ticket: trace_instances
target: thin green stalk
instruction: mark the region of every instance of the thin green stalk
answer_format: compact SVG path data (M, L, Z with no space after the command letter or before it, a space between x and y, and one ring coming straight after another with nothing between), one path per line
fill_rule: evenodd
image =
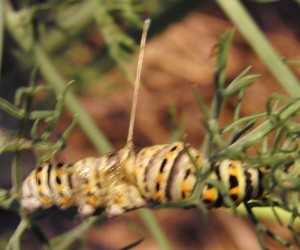
M300 83L292 72L282 61L253 20L241 3L237 0L215 0L223 10L245 38L253 49L266 65L274 76L278 79L282 86L292 97L296 97L300 96Z
M139 213L145 224L148 229L156 241L159 245L161 250L171 250L172 248L170 242L168 241L164 231L163 230L157 221L157 220L154 215L153 212L146 208L141 208L140 210L139 208Z
M12 184L14 194L18 194L21 186L22 180L22 175L21 160L21 152L18 150L16 150L14 154L14 158L13 159L11 172Z
M20 250L20 240L23 233L29 226L30 223L29 222L26 218L23 218L20 222L17 228L14 232L14 233L10 239L5 249L6 250Z
M213 98L209 115L208 126L209 124L210 129L209 133L206 134L204 139L203 148L204 156L209 158L212 151L213 141L213 135L216 134L219 129L219 123L218 119L221 111L224 104L225 98L224 94L225 78L226 74L227 60L234 34L233 30L226 30L222 35L219 40L218 45L218 53L217 60L215 68L214 81L215 91L214 98Z

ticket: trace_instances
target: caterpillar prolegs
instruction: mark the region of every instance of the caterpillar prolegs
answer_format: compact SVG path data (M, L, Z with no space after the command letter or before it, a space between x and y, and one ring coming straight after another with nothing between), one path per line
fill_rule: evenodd
M138 152L125 148L115 153L111 153L98 158L86 158L74 164L57 164L43 163L37 169L33 170L25 181L22 188L22 207L26 210L31 212L39 208L47 208L55 205L63 209L72 206L76 206L80 215L84 217L93 214L97 208L104 208L108 216L115 216L129 210L147 206L152 207L166 202L183 200L191 196L195 188L197 180L197 172L186 151L187 150L196 161L196 165L201 168L203 160L202 154L197 150L191 147L186 148L183 142L176 142L171 144L157 145L143 148ZM212 172L208 178L219 180L226 188L233 201L237 204L245 200L258 198L262 194L261 179L263 175L260 170L249 168L240 161L228 160L223 160L212 165ZM200 198L209 208L222 206L222 196L216 187L206 184Z
M117 152L111 153L98 158L87 158L72 164L61 163L53 164L49 162L43 163L31 172L24 182L21 191L21 206L25 211L32 212L40 208L48 208L55 205L63 209L73 206L78 207L78 213L84 217L91 215L99 208L104 208L108 216L115 216L129 210L147 206L151 207L168 202L185 200L191 196L196 186L198 179L197 173L201 170L204 159L201 152L181 142L146 147L140 150L135 150L132 141L133 128L134 124L141 69L146 35L150 22L146 20L141 41L141 48L137 72L127 143L124 148ZM262 193L261 179L263 175L261 170L248 168L242 161L222 160L211 164L211 172L208 178L219 180L227 190L232 199L236 204L251 199L258 198ZM208 208L217 207L223 205L223 196L215 186L208 184L203 188L199 198L205 203ZM196 162L192 163L191 158Z

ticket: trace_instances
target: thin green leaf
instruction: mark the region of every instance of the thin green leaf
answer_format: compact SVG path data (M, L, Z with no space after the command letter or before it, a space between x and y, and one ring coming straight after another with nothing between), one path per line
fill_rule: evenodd
M248 131L254 126L256 121L255 120L251 120L253 121L248 122L248 124L243 128L239 131L236 132L233 136L231 142L231 144L235 142L244 134Z
M36 95L36 94L44 91L48 91L52 90L52 87L47 85L43 86L37 86L31 87L33 86L26 87L22 87L17 89L15 95L15 105L18 106L21 104L23 96L26 94L27 95L32 95L32 96Z
M251 67L248 67L243 71L226 87L223 92L223 95L227 97L235 95L249 86L255 82L260 75L259 74L255 74L247 75Z
M225 82L226 69L227 61L233 38L234 34L234 30L226 30L222 35L218 43L218 48L217 46L218 52L216 66L215 82L216 86L215 88L217 92L219 89L223 89Z
M209 111L199 91L199 89L195 84L193 87L193 92L197 102L201 110L203 115L203 119L207 121L209 118Z
M16 118L21 119L23 118L25 114L24 110L20 110L17 108L15 106L4 99L2 98L0 98L0 109L1 109L6 112L10 115Z
M240 126L240 125L245 123L246 122L250 122L248 123L255 122L260 118L264 117L267 114L265 113L260 113L262 114L251 115L244 117L241 118L232 123L225 127L221 130L222 133L226 133L232 130L236 127Z
M295 66L300 67L300 61L296 61L283 59L283 62L291 66Z

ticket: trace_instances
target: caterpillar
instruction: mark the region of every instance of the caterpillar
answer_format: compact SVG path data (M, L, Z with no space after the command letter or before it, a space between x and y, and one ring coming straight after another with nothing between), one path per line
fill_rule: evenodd
M193 194L198 180L197 172L201 171L204 158L200 151L182 142L151 146L136 150L132 142L132 138L140 76L146 35L150 23L148 19L145 23L141 41L141 47L136 79L127 143L121 150L96 158L86 158L73 164L61 163L53 164L49 162L43 163L31 172L24 182L21 189L21 207L27 212L31 213L40 208L45 209L54 206L64 209L73 206L77 207L79 215L83 217L93 215L98 208L103 208L108 216L116 216L130 210L142 207L153 207L168 202L185 200ZM263 193L262 183L263 173L261 169L252 169L242 162L234 160L223 160L211 163L211 172L208 178L218 180L223 184L235 204L260 197ZM210 184L205 184L199 198L206 204L207 208L218 207L224 205L223 196L217 188ZM194 159L195 163L191 161L190 156Z
M170 201L179 201L189 198L195 189L197 178L196 169L186 152L187 149L200 169L203 161L203 155L197 150L189 146L185 146L183 142L145 147L138 152L125 148L117 152L111 153L98 158L88 158L81 160L74 164L66 164L60 163L56 164L44 163L32 171L22 186L22 195L21 206L30 213L40 208L48 208L54 205L62 209L72 206L78 207L78 212L81 217L91 216L97 208L105 208L107 216L116 216L130 210L146 206L151 207ZM230 160L222 160L211 165L213 170L208 178L219 180L226 187L231 198L235 204L260 197L263 192L261 181L263 174L261 170L250 168L240 161ZM218 189L208 183L204 188L199 198L205 203L208 208L223 206L223 199Z

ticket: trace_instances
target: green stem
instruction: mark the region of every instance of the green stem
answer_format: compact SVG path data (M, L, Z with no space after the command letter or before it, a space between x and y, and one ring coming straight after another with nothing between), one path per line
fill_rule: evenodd
M29 226L29 221L27 219L23 218L19 224L17 228L12 236L9 241L5 249L8 250L20 250L20 239L23 233Z
M14 158L13 158L11 174L12 176L12 181L13 193L17 195L21 186L22 180L22 171L20 163L21 153L19 150L16 150L14 154Z
M274 76L278 79L282 86L292 97L296 97L300 96L300 86L299 82L295 76L292 72L282 61L260 30L246 10L241 3L237 0L215 0L239 30L249 44L266 65Z

